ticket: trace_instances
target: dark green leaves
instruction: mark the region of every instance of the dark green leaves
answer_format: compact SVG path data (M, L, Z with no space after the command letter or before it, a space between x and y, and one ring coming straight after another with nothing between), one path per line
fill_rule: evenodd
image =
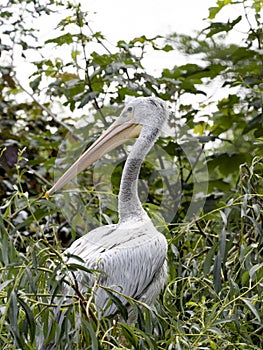
M38 76L37 78L30 82L30 86L34 92L38 89L40 83L42 78L40 77L42 76Z
M44 344L59 349L72 350L130 348L139 349L238 349L243 348L262 349L262 282L263 277L262 244L263 143L262 106L262 1L217 0L209 10L208 23L202 33L184 34L173 33L165 38L158 35L150 38L142 34L126 41L120 36L116 48L108 44L102 32L92 30L93 15L72 2L32 1L11 0L0 12L1 29L0 100L0 280L0 348L8 350L23 349L27 350L40 349ZM84 294L78 289L79 281L72 281L69 275L81 271L89 277L104 277L102 272L83 267L82 262L64 265L60 255L68 243L99 225L117 222L117 197L122 170L128 148L118 149L107 156L100 172L97 167L78 175L78 191L73 193L72 189L47 201L42 198L44 191L54 183L54 174L69 166L80 152L90 145L108 124L117 117L128 96L158 96L166 100L171 112L167 135L159 139L156 146L161 152L148 157L142 168L139 184L144 206L159 230L165 233L169 243L168 261L169 269L168 285L153 308L145 308L135 301L127 300L138 317L133 325L125 324L129 311L118 295L109 289L109 303L116 303L120 314L113 319L100 318L94 306L94 291L91 285ZM51 26L51 17L55 11L65 15L50 33L39 36L36 28L41 21ZM173 58L168 68L160 59L151 74L146 66L150 54ZM193 203L204 203L203 210L188 220L188 208ZM75 287L75 296L64 296L62 286L63 281ZM179 62L178 49L182 54L183 62ZM45 45L40 41L44 36L46 40ZM168 212L170 220L164 221ZM205 168L209 176L203 176Z
M79 108L82 108L83 107L99 95L99 92L95 91L94 92L86 93L82 98L80 103Z
M234 26L241 21L242 17L243 16L238 16L235 20L231 21L226 22L228 23L215 22L211 23L212 24L203 31L208 31L208 33L206 35L208 38L213 36L216 34L223 32L228 32L233 29Z
M27 303L23 300L20 298L18 298L18 302L25 313L26 316L23 321L23 327L26 331L29 330L29 334L31 339L31 342L34 342L36 333L36 324L34 315L31 309Z

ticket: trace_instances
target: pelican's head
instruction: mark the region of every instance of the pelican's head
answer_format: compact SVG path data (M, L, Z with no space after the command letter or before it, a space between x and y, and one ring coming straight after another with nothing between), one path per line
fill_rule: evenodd
M118 120L124 123L131 122L142 126L149 127L153 127L161 129L168 116L168 111L164 101L158 98L154 97L139 97L129 102L123 110Z
M126 105L119 117L91 146L59 179L50 190L46 192L45 197L47 198L60 189L75 177L82 171L99 159L105 154L118 146L128 140L139 136L142 129L152 128L153 127L160 130L168 116L168 111L164 103L161 99L153 97L141 97L133 100Z

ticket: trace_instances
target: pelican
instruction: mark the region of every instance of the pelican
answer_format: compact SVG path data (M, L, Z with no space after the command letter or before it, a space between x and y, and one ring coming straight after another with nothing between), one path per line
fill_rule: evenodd
M46 194L46 199L54 194L78 174L108 152L127 140L133 138L137 138L126 160L121 180L118 202L119 223L96 228L75 241L63 254L68 263L78 263L89 269L96 269L103 272L97 279L97 286L94 295L94 302L99 313L106 317L113 316L118 313L117 305L109 301L109 297L105 289L113 290L130 314L131 307L124 295L151 306L166 283L167 277L167 242L164 236L156 229L140 203L137 187L140 168L145 157L159 136L162 127L168 117L168 111L164 103L161 99L153 97L139 97L128 103L121 113L119 117L61 177ZM80 291L85 294L88 288L93 286L95 282L95 276L80 269L74 275ZM70 287L64 286L64 294L72 294ZM98 286L107 287L103 289Z

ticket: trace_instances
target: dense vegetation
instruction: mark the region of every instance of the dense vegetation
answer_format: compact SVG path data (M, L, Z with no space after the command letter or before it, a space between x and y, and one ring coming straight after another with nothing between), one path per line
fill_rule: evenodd
M263 215L263 118L262 111L263 65L262 0L217 0L209 10L206 29L191 36L175 33L162 37L148 38L143 35L128 42L120 39L114 51L109 49L102 32L93 32L89 24L89 14L73 3L53 0L37 1L6 0L1 6L0 123L0 213L0 349L40 349L43 344L55 343L58 349L262 349L263 345L263 237L262 233ZM116 200L121 173L127 150L126 145L113 152L95 167L84 172L68 190L49 200L43 199L43 193L65 167L99 135L121 110L127 97L157 95L166 101L171 111L168 129L146 160L141 170L140 193L144 206L168 241L169 282L153 309L139 309L136 301L131 302L138 313L138 320L133 326L117 320L98 319L93 303L92 290L85 296L78 293L75 299L62 305L59 297L62 280L67 280L67 272L78 267L64 265L60 252L73 240L96 226L117 221ZM149 74L143 64L145 54L158 52L170 53L182 52L187 63L169 69L165 67L157 77ZM38 20L47 21L60 13L54 36L42 42L36 27ZM27 67L30 76L21 78L21 67ZM225 8L230 8L234 18L224 17ZM126 309L119 303L120 312L125 320ZM60 311L64 310L59 323L55 320ZM232 35L238 33L238 39L234 40Z

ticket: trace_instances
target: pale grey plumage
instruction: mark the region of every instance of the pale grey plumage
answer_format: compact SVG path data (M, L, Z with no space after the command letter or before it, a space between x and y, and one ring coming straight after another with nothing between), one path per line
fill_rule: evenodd
M105 274L99 274L98 284L111 288L148 305L152 304L166 283L167 275L167 266L166 262L167 244L165 237L157 231L141 205L137 191L137 182L141 164L146 155L158 137L163 124L168 115L165 105L159 98L137 98L126 106L119 118L123 123L130 112L134 122L143 126L139 136L128 157L124 168L119 195L119 215L120 219L118 224L100 227L90 232L74 242L64 253L65 259L68 263L73 263L83 264L86 268L102 270ZM104 316L114 315L117 311L116 305L111 304L105 311L108 300L108 296L104 289L98 287L95 292L95 303L99 312L105 309ZM92 286L94 282L94 276L79 270L74 273L81 293L85 293L88 286ZM64 290L65 295L72 294L73 289L65 285ZM118 295L124 305L128 301Z
M111 225L98 228L73 243L66 253L76 255L84 261L84 265L89 268L104 271L105 274L100 274L98 280L98 284L106 286L123 294L151 305L165 284L167 272L165 259L166 257L167 244L165 238L155 229L150 220L147 222L139 220L137 222L129 221L115 225ZM94 282L94 276L79 270L75 275L81 292L84 294L87 289L87 285L92 286ZM99 311L105 310L108 300L108 296L106 291L101 288L97 288L95 292L95 303ZM116 313L118 308L112 303L105 311L104 316L112 315ZM79 260L70 257L68 261L70 263L74 262L80 264ZM127 304L127 300L118 294L124 305Z

